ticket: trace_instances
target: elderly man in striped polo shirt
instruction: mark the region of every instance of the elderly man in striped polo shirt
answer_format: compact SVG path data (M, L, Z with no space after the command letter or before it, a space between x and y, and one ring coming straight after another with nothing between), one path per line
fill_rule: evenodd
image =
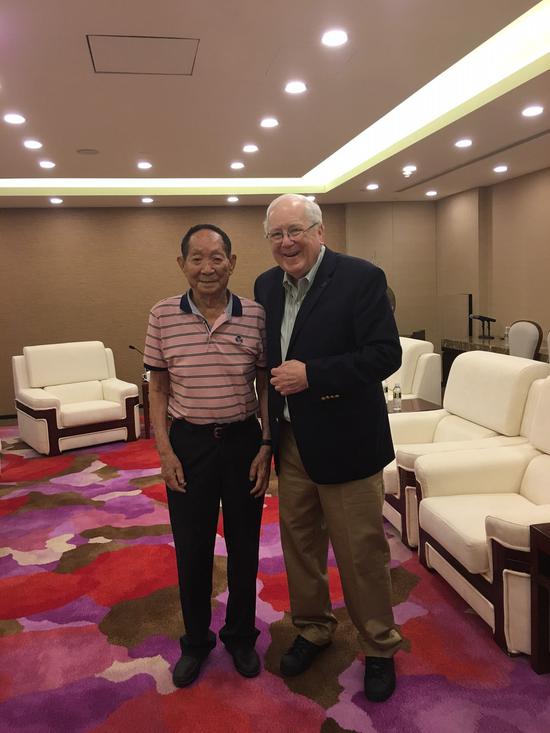
M174 685L184 688L197 678L203 662L217 641L210 628L213 560L220 501L222 506L227 554L228 596L225 623L219 634L241 676L253 677L260 673L260 662L254 647L259 631L255 628L256 584L260 528L264 494L268 485L271 456L267 410L267 374L265 368L265 312L259 304L231 293L227 287L236 262L227 233L212 224L192 226L183 238L178 262L190 286L186 293L160 301L150 312L145 348L145 368L151 371L150 394L151 417L164 480L168 489L168 503L177 559L181 604L186 634L180 639L182 654L173 672Z

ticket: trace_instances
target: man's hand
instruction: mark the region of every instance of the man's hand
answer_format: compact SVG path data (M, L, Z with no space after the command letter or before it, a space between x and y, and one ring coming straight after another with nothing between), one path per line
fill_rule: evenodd
M161 464L161 475L168 488L175 491L186 493L186 483L182 465L181 463L173 451L160 454Z
M277 392L284 396L301 392L308 388L307 376L305 363L296 360L284 361L279 367L272 368L271 373L271 383Z
M267 489L269 481L271 466L271 458L272 452L270 446L261 446L257 454L251 464L249 475L250 481L255 481L255 485L251 489L250 494L255 497L260 497L264 495Z

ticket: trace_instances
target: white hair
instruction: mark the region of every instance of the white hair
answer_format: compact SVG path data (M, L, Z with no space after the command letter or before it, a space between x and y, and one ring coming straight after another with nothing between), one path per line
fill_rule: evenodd
M314 201L312 201L305 196L300 194L288 193L280 196L273 200L269 205L266 212L266 216L264 222L264 230L267 235L268 221L272 208L282 201L293 201L303 203L305 212L311 224L322 224L322 213L318 204Z

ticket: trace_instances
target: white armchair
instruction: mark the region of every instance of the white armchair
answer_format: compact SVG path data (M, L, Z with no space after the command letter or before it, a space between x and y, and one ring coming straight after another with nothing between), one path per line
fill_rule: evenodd
M385 494L384 515L401 533L403 542L414 548L418 543L418 527L417 496L414 472L415 461L420 455L473 448L488 448L498 445L510 445L527 441L527 432L537 400L537 389L530 390L534 381L546 378L550 370L549 364L492 352L475 351L462 354L456 358L452 365L445 393L443 409L426 412L390 414L390 425L397 458L385 468L383 474Z
M419 510L420 532L420 559L426 566L437 571L493 629L494 639L502 648L510 652L531 653L530 598L530 554L529 525L550 522L550 378L544 382L531 427L529 443L512 447L502 447L488 450L426 455L416 460L417 480L423 496Z
M136 440L140 433L138 386L117 379L112 351L98 341L25 346L22 355L12 357L17 416L21 438L40 453L52 456L69 449L119 440Z
M403 398L412 398L417 397L439 405L441 404L441 388L442 378L440 354L434 353L434 347L431 342L407 337L400 337L402 352L402 363L400 369L385 380L391 389L396 382L400 384Z

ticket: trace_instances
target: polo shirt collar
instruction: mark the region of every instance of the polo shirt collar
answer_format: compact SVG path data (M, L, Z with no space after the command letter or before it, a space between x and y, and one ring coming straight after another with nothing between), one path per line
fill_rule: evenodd
M228 317L238 317L242 316L242 303L238 296L228 291L229 295L228 302L226 308L226 313ZM191 314L192 313L202 317L202 315L190 296L192 292L191 289L182 295L180 302L180 309L185 313Z

